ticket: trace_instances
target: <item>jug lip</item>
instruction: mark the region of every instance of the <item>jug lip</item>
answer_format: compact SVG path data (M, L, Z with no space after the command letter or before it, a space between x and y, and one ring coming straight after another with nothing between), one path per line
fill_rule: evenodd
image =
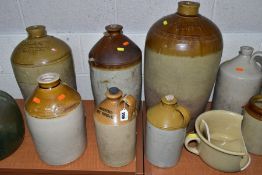
M258 107L255 103L260 100L262 100L262 95L256 95L252 97L251 98L248 103L249 104L245 105L244 109L249 113L251 114L250 116L254 117L254 118L259 120L262 121L262 108Z
M208 141L201 133L198 127L197 126L198 122L199 124L202 118L200 117L204 115L202 114L206 114L212 112L212 113L217 112L227 112L227 113L236 117L239 117L242 121L243 117L243 116L239 114L229 111L223 110L210 110L212 111L207 111L199 115L196 120L195 125L196 132L197 134L201 139L203 141L208 145L213 148L221 152L232 155L243 156L249 153L242 151L244 152L239 152L226 150L219 147L215 145L210 142L208 142ZM245 146L245 144L243 140L243 136L241 135L242 142L243 142Z

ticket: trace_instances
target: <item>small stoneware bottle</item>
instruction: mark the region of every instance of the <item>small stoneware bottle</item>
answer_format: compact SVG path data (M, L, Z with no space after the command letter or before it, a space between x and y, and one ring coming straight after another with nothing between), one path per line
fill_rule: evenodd
M257 60L262 58L262 52L257 51L252 56L253 48L248 46L242 46L238 56L232 59L221 64L218 75L215 87L213 99L213 103L212 108L215 109L219 109L226 110L238 113L242 113L242 107L247 104L250 98L260 92L262 85L262 75L261 68Z
M134 97L129 95L125 96L122 96L122 91L115 87L111 87L106 93L106 99L98 105L94 114L94 118L96 131L96 135L99 151L100 157L105 164L114 167L118 167L126 165L132 161L135 156L136 134L136 117L137 113L136 108L136 101Z
M251 98L249 102L244 108L244 117L242 125L242 131L245 142L248 152L259 155L262 155L262 107L262 95L256 95Z
M25 105L26 117L28 126L38 153L41 159L46 163L50 165L61 165L72 162L79 157L85 150L87 140L86 135L85 118L80 96L78 92L60 81L59 74L55 73L48 73L41 75L38 79L38 86L33 93L27 100Z
M106 98L104 92L109 88L115 86L122 90L124 94L129 94L135 97L137 101L137 108L139 109L141 98L142 76L142 53L138 46L134 42L124 35L122 30L123 26L116 24L112 24L105 27L106 31L103 37L94 45L89 54L90 75L93 95L95 100L96 106L102 102Z
M146 154L147 158L153 165L164 168L174 166L179 160L185 137L186 133L186 128L188 124L190 119L190 115L188 110L178 104L176 98L172 95L167 95L161 99L160 103L148 109L147 114L146 142Z
M75 78L74 65L73 61L70 47L66 43L59 39L55 37L47 35L46 31L45 26L39 25L31 26L25 29L28 33L28 37L16 46L13 52L11 57L11 61L14 73L16 80L24 98L25 99L31 95L37 85L37 77L45 73L50 72L54 72L59 73L62 81L68 84L72 88L76 89L76 82Z
M23 140L25 131L24 128L24 124L22 115L16 102L9 94L5 92L0 90L0 160L1 160L12 154L21 144Z

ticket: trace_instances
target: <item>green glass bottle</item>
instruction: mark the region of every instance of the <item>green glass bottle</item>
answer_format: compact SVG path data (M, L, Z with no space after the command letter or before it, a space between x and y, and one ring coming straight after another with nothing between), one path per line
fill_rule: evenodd
M23 140L25 131L23 119L22 115L16 102L10 95L5 92L0 90L0 160L1 160L7 157L13 153L21 144Z

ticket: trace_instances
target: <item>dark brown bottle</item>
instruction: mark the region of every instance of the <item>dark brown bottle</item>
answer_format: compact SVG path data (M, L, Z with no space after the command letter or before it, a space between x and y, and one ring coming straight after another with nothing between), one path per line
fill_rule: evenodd
M137 107L139 107L141 98L142 72L141 63L142 65L142 55L141 51L136 44L123 34L121 25L112 24L105 27L106 31L103 36L94 46L91 50L89 54L90 72L92 87L93 94L95 101L96 105L102 102L106 97L104 93L109 88L115 86L122 90L124 94L129 94L135 97L137 101Z

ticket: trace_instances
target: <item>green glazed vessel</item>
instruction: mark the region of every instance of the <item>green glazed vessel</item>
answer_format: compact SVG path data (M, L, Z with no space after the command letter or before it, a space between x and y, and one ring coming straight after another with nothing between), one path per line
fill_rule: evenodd
M24 98L25 99L31 95L38 84L36 80L39 76L45 73L50 72L54 72L59 74L62 81L71 87L76 89L76 84L74 66L71 50L67 44L61 40L55 37L47 35L47 30L46 32L45 26L39 25L31 26L25 29L28 33L28 37L16 46L13 52L11 57L11 61L16 80L18 84Z
M0 160L1 160L7 157L13 153L21 144L23 140L25 131L24 128L24 124L23 120L22 115L16 102L10 95L5 92L0 90Z

